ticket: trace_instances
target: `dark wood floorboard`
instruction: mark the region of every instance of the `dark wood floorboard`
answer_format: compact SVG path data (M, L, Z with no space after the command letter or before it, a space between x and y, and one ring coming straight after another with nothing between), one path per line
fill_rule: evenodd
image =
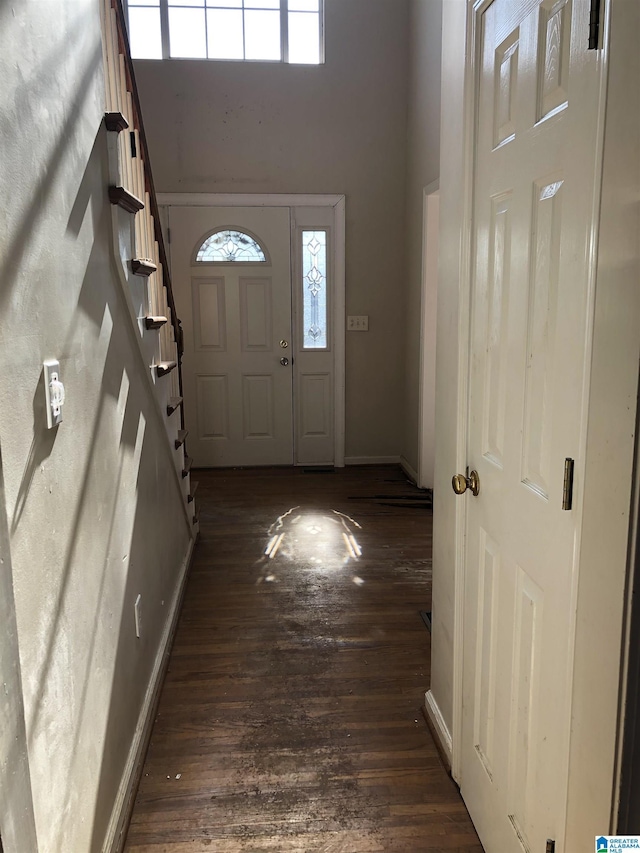
M432 516L418 492L395 465L306 474L302 469L197 471L201 534L127 841L127 853L415 853L415 851L481 853L481 847L458 792L443 767L420 711L429 682L430 638L418 611L430 608Z

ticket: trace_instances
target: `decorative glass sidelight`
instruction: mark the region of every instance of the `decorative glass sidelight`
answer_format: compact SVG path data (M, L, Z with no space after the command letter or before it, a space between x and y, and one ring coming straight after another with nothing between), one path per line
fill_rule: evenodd
M303 306L303 349L327 349L327 232L322 230L302 230L302 276Z
M200 247L196 255L196 262L209 262L228 263L232 262L253 263L265 263L267 259L265 252L253 237L239 230L224 229L209 236Z

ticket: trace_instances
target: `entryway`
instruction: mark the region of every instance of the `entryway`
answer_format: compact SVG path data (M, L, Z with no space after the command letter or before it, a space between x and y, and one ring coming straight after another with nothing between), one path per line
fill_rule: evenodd
M173 288L185 335L184 375L184 407L190 454L196 467L215 467L261 465L342 465L344 440L344 200L340 197L207 197L167 195L162 197L170 248Z

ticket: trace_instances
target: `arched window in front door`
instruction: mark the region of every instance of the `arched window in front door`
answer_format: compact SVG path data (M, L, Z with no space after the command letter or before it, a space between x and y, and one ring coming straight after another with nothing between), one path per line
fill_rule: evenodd
M269 263L266 250L253 235L236 229L226 228L216 231L207 237L196 251L195 258L195 263Z

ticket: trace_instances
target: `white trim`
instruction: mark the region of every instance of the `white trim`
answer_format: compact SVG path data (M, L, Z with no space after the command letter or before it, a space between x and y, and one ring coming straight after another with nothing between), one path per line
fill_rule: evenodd
M465 48L463 143L464 148L462 218L460 229L459 299L458 326L458 346L456 470L465 470L467 461L469 390L471 271L471 255L473 198L472 193L475 122L475 79L477 63L475 25L482 12L492 0L467 0ZM466 537L466 502L456 501L454 510L456 535L454 575L455 592L453 638L452 708L452 776L460 785L462 764L463 693L464 613Z
M174 206L199 207L284 207L292 208L309 207L329 207L334 209L333 234L334 279L333 300L333 338L334 360L333 372L334 400L334 466L340 468L347 464L344 456L345 440L346 405L345 399L346 331L345 309L346 301L346 199L344 194L273 194L157 193L157 200L161 210ZM350 464L376 464L367 462ZM400 461L395 456L392 461Z
M422 223L421 291L420 314L420 341L418 435L418 471L415 477L416 484L421 488L433 487L433 461L429 467L429 474L425 457L425 442L424 435L427 428L427 417L431 420L430 431L433 438L435 431L434 412L426 413L427 403L435 404L435 355L436 311L427 317L427 304L434 308L437 298L437 264L436 266L435 283L429 275L428 236L432 232L436 212L439 217L439 179L423 188ZM424 390L428 375L430 380L429 384L433 392L432 399L428 401ZM434 204L434 199L438 199L436 208Z
M428 690L425 695L425 710L429 720L437 734L439 745L448 759L450 768L452 765L453 747L451 734L448 729L445 721L431 690Z
M334 369L334 467L345 467L345 434L346 412L345 384L346 360L346 223L346 203L345 196L340 196L338 201L334 206L334 253L333 324Z
M400 464L400 456L354 456L352 457L345 457L344 462L345 465L377 465Z
M189 541L187 552L182 565L168 617L159 643L158 650L127 760L115 800L103 847L108 853L119 853L124 845L124 834L127 829L131 799L135 794L134 788L137 784L138 778L137 770L145 757L148 737L155 718L155 707L163 681L164 667L177 626L182 598L187 579L195 545L195 538Z
M229 206L233 207L244 206L269 207L335 207L345 200L345 194L251 194L213 193L156 193L158 205L220 207Z
M405 473L414 483L414 484L418 485L418 474L405 457L401 454L399 461L399 463Z

